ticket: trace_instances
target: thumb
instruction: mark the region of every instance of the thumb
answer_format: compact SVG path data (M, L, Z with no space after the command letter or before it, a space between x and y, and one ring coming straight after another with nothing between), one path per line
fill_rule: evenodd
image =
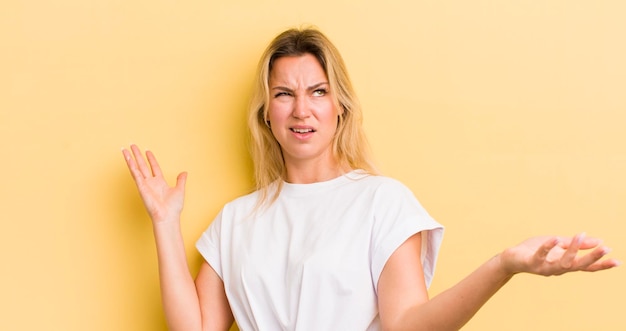
M557 237L551 237L542 244L540 248L536 251L535 255L535 259L540 261L544 261L547 257L551 250L555 247L560 243L560 239Z
M183 191L185 190L185 187L188 174L187 172L183 172L179 174L176 179L176 188Z

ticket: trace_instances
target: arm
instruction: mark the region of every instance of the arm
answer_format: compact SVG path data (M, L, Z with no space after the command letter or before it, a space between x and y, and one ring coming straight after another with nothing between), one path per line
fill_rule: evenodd
M123 154L129 169L152 221L157 250L161 292L166 319L170 330L226 330L232 323L232 316L226 300L222 281L212 269L207 264L201 268L198 278L199 289L197 289L188 267L180 225L180 217L183 207L185 186L187 174L183 173L179 174L175 186L171 188L166 182L156 159L150 151L146 152L147 163L138 147L132 144L131 151L124 149Z
M197 291L201 304L201 310L202 316L210 316L213 318L203 318L202 323L202 330L228 330L232 325L234 321L233 315L226 296L223 282L219 276L209 264L205 261L202 265L196 279L196 285Z
M583 234L569 240L552 237L542 237L532 238L517 246L508 249L487 261L459 283L428 301L420 260L421 236L418 234L411 237L393 253L382 272L378 285L380 317L384 330L458 330L503 286L517 273L524 272L543 275L557 275L574 271L597 271L611 268L620 264L613 259L599 260L609 252L606 247L600 245L600 241L593 238L585 239ZM577 256L579 249L593 249L589 254Z

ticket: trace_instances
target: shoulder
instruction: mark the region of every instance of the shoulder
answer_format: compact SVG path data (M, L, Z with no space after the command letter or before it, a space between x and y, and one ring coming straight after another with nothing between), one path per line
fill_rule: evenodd
M251 211L256 205L259 197L260 191L255 191L250 193L240 196L226 203L223 208L222 212L227 212L235 210L246 210Z
M373 175L365 174L360 177L356 178L356 182L360 182L360 183L364 188L367 187L374 190L379 195L387 196L392 195L390 196L407 195L405 194L413 195L413 194L410 188L400 181L394 178L386 176L380 175Z
M411 218L410 215L426 215L428 214L413 191L404 183L397 179L385 176L369 176L363 179L369 182L370 190L370 203L375 213L381 220L388 217L395 218L401 214Z

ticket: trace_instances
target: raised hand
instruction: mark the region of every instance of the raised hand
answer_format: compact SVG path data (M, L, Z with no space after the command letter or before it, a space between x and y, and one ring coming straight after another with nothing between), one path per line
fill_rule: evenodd
M570 238L564 237L535 237L527 240L514 247L505 250L500 256L502 265L506 271L512 274L523 272L547 276L558 275L574 271L600 271L618 266L621 263L614 259L602 259L611 250L602 244L600 239L588 237L583 233ZM590 251L584 254L580 251Z
M149 215L154 223L168 222L173 221L179 221L184 202L184 196L187 173L183 172L179 174L176 180L176 185L172 187L168 185L164 177L157 161L153 153L149 151L146 152L145 158L139 148L135 145L131 145L130 150L124 149L122 150L125 160Z

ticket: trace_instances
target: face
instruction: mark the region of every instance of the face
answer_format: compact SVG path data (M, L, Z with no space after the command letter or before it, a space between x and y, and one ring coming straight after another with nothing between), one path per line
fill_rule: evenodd
M270 89L269 118L272 132L280 145L287 165L304 162L316 162L321 165L333 166L332 143L337 128L338 118L338 112L334 104L327 77L321 65L313 55L307 54L300 56L283 57L275 60L270 76L269 85Z

